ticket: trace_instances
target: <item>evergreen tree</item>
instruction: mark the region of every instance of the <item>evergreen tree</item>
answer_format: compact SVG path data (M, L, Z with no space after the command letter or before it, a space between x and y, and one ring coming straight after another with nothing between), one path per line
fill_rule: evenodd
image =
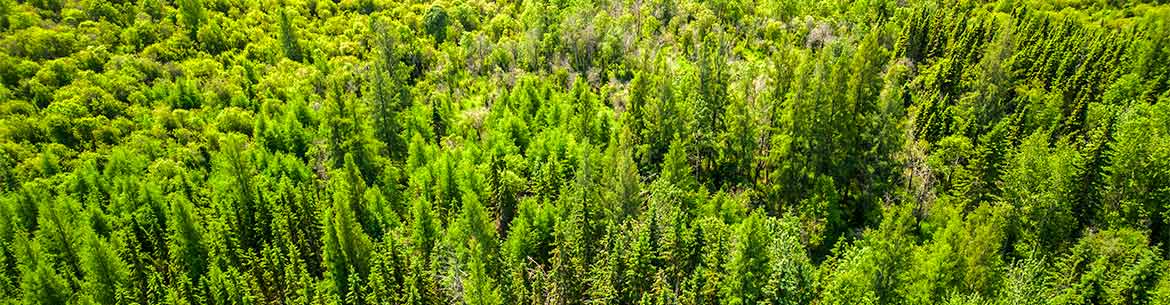
M698 186L692 174L692 167L689 160L689 156L684 141L676 137L670 144L670 149L667 153L663 165L663 170L659 178L672 184L681 189L687 190Z
M446 10L442 7L438 5L432 5L424 17L424 27L426 32L432 36L436 44L442 44L446 39L448 19L449 18Z
M362 279L369 275L370 267L370 260L373 249L373 245L357 220L351 203L348 183L343 180L338 180L330 186L333 190L332 206L324 215L325 230L323 256L326 263L327 274L332 279L336 296L342 299L347 299L359 289Z
M488 222L487 214L483 207L473 195L465 194L464 204L458 223L452 226L449 231L450 242L455 242L455 256L459 261L466 262L455 271L461 274L459 286L462 287L462 302L468 304L487 305L502 304L500 291L496 284L496 275L500 274L499 270L498 259L494 254L499 252L498 247L498 240L495 235L495 231Z
M1075 166L1080 163L1080 155L1074 150L1063 143L1057 143L1055 148L1049 148L1046 134L1038 132L1025 139L1004 178L1005 200L1015 205L1021 216L1021 237L1026 241L1035 243L1039 246L1053 247L1071 236L1076 231L1076 222L1069 202L1075 202L1073 191L1079 169Z
M1170 6L1165 1L1061 3L1033 0L944 3L913 1L527 1L309 1L296 3L231 1L0 0L0 304L1143 304L1170 304L1170 195Z
M24 263L21 268L22 280L20 285L25 304L48 304L61 305L69 303L73 291L65 277L59 274L50 259L52 253L45 253L43 248L35 241L24 241Z
M731 304L754 304L764 301L766 297L764 287L768 284L769 264L768 248L771 233L763 216L758 212L748 217L734 229L731 250L731 255L726 267L728 277L722 291L723 298L722 303Z
M180 12L180 19L185 25L187 29L189 38L193 40L196 38L196 33L207 19L207 14L202 0L180 0L176 3Z
M409 103L408 92L399 87L398 78L399 62L396 50L397 40L394 33L397 29L377 21L371 21L370 29L374 34L373 41L377 47L379 56L374 65L373 104L376 114L374 118L377 137L386 145L386 151L392 160L402 160L406 155L406 144L401 135L402 128L399 124L399 112Z
M193 206L181 195L173 194L169 197L172 204L171 210L173 214L170 219L174 220L174 224L171 239L173 243L171 257L176 258L182 269L186 271L187 278L194 283L198 283L207 270L210 261L207 255L209 251L204 240L204 235L200 229Z
M35 245L43 248L38 251L47 251L42 255L54 257L59 264L49 268L56 269L53 276L42 275L48 277L59 277L67 280L71 289L77 289L80 280L83 275L82 270L81 254L83 250L83 235L76 225L75 202L70 198L62 196L40 209L38 224L42 224L37 236L40 240ZM39 262L31 272L42 272L34 269L42 267L43 262ZM47 277L41 280L49 281ZM59 271L62 275L55 275Z
M605 191L604 199L611 205L607 209L612 220L619 223L627 217L635 216L642 205L641 184L639 170L633 158L633 148L630 143L632 135L629 129L622 127L619 135L616 133L612 136L620 139L611 139L607 154L608 162L614 165L604 169L604 178L603 183Z
M116 304L120 295L119 291L125 289L128 273L127 267L117 255L110 242L105 241L95 233L86 234L86 249L82 258L85 281L83 285L83 294L93 299L98 304Z
M286 57L294 61L302 61L303 52L302 51L294 28L288 16L288 9L278 10L279 26L280 31L279 36L281 42L281 46L285 56Z

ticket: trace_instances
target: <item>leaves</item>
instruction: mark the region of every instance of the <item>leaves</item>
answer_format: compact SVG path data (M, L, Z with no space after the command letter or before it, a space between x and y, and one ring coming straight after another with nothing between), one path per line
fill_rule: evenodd
M1028 0L943 3L915 1L525 1L106 1L0 1L0 303L57 304L985 304L1158 304L1170 297L1165 255L1170 247L1170 119L1166 4L1153 1L1085 5Z

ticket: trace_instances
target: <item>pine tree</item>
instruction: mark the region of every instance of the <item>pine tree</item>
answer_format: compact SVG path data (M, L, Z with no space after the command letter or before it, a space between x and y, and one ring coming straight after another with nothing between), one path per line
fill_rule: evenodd
M766 297L764 287L768 284L769 264L768 248L770 243L771 230L766 223L766 219L757 211L751 215L736 227L732 241L730 257L725 268L728 276L721 290L722 303L729 304L754 304L764 301Z
M431 112L430 119L431 128L434 136L435 143L440 145L443 143L442 138L448 134L448 125L447 118L444 114L451 108L448 100L445 96L431 98L430 108Z
M589 284L588 297L596 304L619 304L623 297L622 292L626 291L625 280L625 256L629 254L625 240L625 234L621 234L615 222L609 222L604 239L601 243L602 247L598 254L598 259L591 269L588 280Z
M253 164L256 152L245 150L248 141L244 136L237 134L230 134L222 139L221 149L216 156L217 168L225 181L231 184L221 185L229 192L224 200L223 212L232 214L232 228L240 247L253 251L257 253L264 242L270 240L268 223L271 218L263 201L259 197L254 178L256 174Z
M433 262L433 250L441 232L441 226L439 222L438 215L428 200L424 197L415 196L413 200L410 242L411 240L411 248L410 273L407 279L409 287L409 299L412 304L427 304L438 302L439 298L433 272L430 268Z
M326 262L327 272L333 281L336 296L343 299L348 299L359 287L350 286L356 281L360 281L369 274L371 253L373 249L372 243L355 217L355 212L352 208L349 191L350 187L344 180L336 180L331 187L333 192L332 207L326 211L324 222L326 223L325 230L323 255Z
M88 233L85 238L86 247L82 257L85 280L83 286L83 293L100 304L118 304L118 291L124 288L128 275L126 264L120 259L110 243L104 240L95 233Z
M299 41L288 15L288 9L280 9L278 12L279 30L280 28L279 37L281 42L281 46L285 56L294 61L302 62L302 52ZM196 1L194 0L184 0L187 1Z
M748 103L747 94L730 97L730 103L726 108L725 118L726 132L719 135L720 144L719 161L716 166L720 175L726 179L725 183L736 185L754 182L757 174L757 170L754 159L754 155L757 149L759 134L758 124L753 114L756 110ZM745 84L742 91L749 91Z
M694 148L693 152L699 160L697 168L700 178L712 180L703 182L715 187L721 185L724 177L715 167L721 145L719 136L725 129L725 116L728 91L726 65L726 44L724 35L717 30L713 30L704 36L702 45L697 50L698 55L699 94L697 103L694 107L696 123L693 132L695 133L692 144Z
M396 236L388 236L377 248L371 261L372 268L368 282L369 290L364 301L368 304L404 304L407 300L405 280L405 275L408 271L399 241Z
M399 69L399 62L395 47L398 43L394 32L395 28L372 19L370 28L374 35L373 42L377 49L379 58L373 65L374 82L372 86L374 91L373 104L376 114L374 118L375 124L375 132L379 140L386 144L385 149L391 160L403 160L406 156L407 150L406 143L402 137L402 128L400 124L399 113L404 107L409 106L408 91L400 87L397 73Z
M60 263L56 272L62 272L60 276L68 281L70 289L77 289L79 280L83 275L81 265L81 254L83 250L83 244L81 232L76 226L75 203L72 198L61 196L40 210L38 223L42 225L36 235L40 240L37 246L41 246L46 255L53 255ZM43 267L39 264L33 269Z
M563 196L560 201L560 213L554 229L555 248L552 250L550 280L556 294L564 302L571 304L578 304L583 302L587 287L586 283L587 269L592 260L591 252L593 240L589 234L590 226L586 210L586 203L581 201L587 190L562 191Z
M489 190L489 197L490 201L495 208L498 219L497 226L497 235L502 238L506 238L512 221L514 219L517 207L517 196L519 185L524 182L516 173L511 170L506 168L505 156L500 156L497 154L492 154L489 158L488 164L489 168L486 180Z
M442 44L446 39L448 15L445 9L438 5L432 5L424 17L423 23L425 31L433 37L436 44Z
M698 186L698 184L692 174L692 168L690 163L686 145L687 144L677 136L671 143L662 166L663 168L659 178L670 183L683 190L691 190Z
M188 33L188 37L193 40L196 39L197 32L201 27L207 18L204 6L202 0L180 0L176 2L180 12L181 21L186 25Z
M459 281L451 284L455 284L462 288L461 294L463 303L481 305L501 304L500 290L497 286L498 281L496 277L500 274L499 257L495 255L499 250L498 245L499 241L495 234L495 229L491 226L485 209L473 193L464 193L463 206L460 212L458 221L448 228L447 244L454 250L453 256L456 260L456 265L452 271L459 275L451 276Z
M604 189L604 199L611 205L607 208L610 220L620 223L628 217L636 216L642 204L641 185L641 178L638 167L633 158L632 132L624 125L610 137L617 139L611 139L607 151L608 163L613 164L604 169L603 185Z
M367 188L367 183L363 178L359 169L352 156L347 154L345 157L344 173L345 185L349 186L347 203L355 218L361 226L362 230L368 234L375 241L380 240L385 231L385 223L381 220L382 215L377 213L384 212L370 207L374 204L378 202L367 202L364 197L368 192L377 190Z
M204 240L204 235L199 228L199 223L192 205L182 195L172 194L170 197L172 214L169 218L174 222L170 239L172 241L171 256L177 260L179 265L186 273L188 279L193 283L199 283L208 268L209 260L207 256L209 251L207 244Z
M73 292L65 277L59 274L50 259L51 252L47 253L37 241L24 241L25 253L23 259L24 263L21 268L21 274L24 276L20 285L25 304L63 305L68 304Z

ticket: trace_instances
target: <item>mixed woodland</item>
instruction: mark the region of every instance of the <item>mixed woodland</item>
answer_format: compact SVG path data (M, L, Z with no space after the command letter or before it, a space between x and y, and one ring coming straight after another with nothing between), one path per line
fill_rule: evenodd
M557 304L1170 304L1170 3L1163 1L1069 0L930 1L887 0L0 0L0 304Z

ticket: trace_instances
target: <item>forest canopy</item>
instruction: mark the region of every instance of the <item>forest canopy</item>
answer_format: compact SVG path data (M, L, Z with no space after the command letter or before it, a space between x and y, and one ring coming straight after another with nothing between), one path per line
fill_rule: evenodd
M844 0L0 0L0 304L591 304L1170 304L1170 4L1164 1L1018 0L980 1Z

